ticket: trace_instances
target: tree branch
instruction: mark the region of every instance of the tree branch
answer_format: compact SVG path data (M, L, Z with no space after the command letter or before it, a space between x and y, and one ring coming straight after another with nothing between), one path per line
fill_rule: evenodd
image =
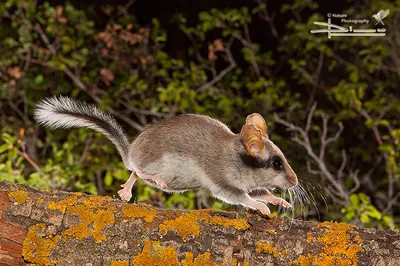
M171 265L194 265L199 264L238 265L286 265L292 262L299 263L310 260L323 264L329 264L333 261L344 261L350 265L396 265L400 256L400 248L398 244L400 234L399 230L382 230L358 228L349 224L328 222L321 223L266 217L250 211L242 213L217 211L209 209L188 211L184 210L161 209L145 204L132 204L102 196L91 196L80 193L47 192L4 181L0 185L0 255L0 265L27 265L25 264L46 265L162 265L167 262Z

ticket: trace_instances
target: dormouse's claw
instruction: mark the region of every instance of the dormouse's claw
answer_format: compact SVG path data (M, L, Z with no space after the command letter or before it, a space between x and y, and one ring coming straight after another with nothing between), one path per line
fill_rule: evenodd
M269 209L266 210L268 211L262 211L262 214L267 215L267 216L271 214L269 213L271 213Z
M265 215L269 215L271 213L269 208L264 204L263 204L265 207L259 209L262 214Z
M292 206L292 205L288 203L288 202L282 199L281 203L279 204L282 206L286 208L291 208Z

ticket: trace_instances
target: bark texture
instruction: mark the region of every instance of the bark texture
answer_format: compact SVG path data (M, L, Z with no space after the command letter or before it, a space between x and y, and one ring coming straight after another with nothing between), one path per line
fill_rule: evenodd
M400 230L387 230L363 229L344 223L327 222L321 223L265 217L253 212L240 215L234 212L221 212L210 210L187 211L158 209L142 204L131 204L108 197L86 195L81 193L47 192L8 182L0 182L0 265L23 265L31 263L37 265L200 265L400 265Z

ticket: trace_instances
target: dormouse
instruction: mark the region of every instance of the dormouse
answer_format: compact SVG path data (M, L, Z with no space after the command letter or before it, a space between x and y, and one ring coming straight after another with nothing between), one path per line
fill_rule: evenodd
M121 199L128 201L132 196L131 192L136 179L140 178L149 185L168 192L180 192L192 189L206 189L215 197L229 204L241 205L258 210L264 214L269 214L270 210L265 203L270 203L287 207L291 207L288 202L271 194L270 189L277 187L286 189L297 185L297 177L281 151L269 138L267 132L267 126L262 116L256 113L250 114L246 119L240 133L235 134L223 123L216 119L204 115L192 114L185 114L162 120L148 127L131 142L122 128L115 119L95 106L63 96L55 96L43 100L38 103L34 112L34 117L37 122L47 127L62 128L85 127L93 129L102 133L111 140L118 150L126 167L131 171L130 177L118 192Z

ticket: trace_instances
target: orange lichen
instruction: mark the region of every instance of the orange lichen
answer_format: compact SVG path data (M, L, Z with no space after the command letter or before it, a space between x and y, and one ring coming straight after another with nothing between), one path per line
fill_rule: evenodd
M129 262L128 261L118 260L112 260L111 262L111 266L129 266Z
M306 242L308 243L312 243L310 242L314 241L315 238L314 238L310 232L307 233L307 237Z
M20 204L27 200L29 198L27 192L28 191L22 190L18 190L16 191L12 191L8 193L9 197L13 198L18 204Z
M200 232L200 226L198 222L199 218L203 218L204 215L197 215L196 216L194 212L189 212L180 216L173 220L167 220L163 223L159 225L159 230L161 233L165 233L169 230L173 230L177 232L177 235L181 237L181 238L185 238L189 235L198 236Z
M206 265L211 266L215 266L219 265L217 264L211 260L211 254L210 252L206 252L202 254L199 254L195 259L193 253L189 252L187 252L185 256L185 259L182 260L181 263L182 266L201 266Z
M276 231L276 229L266 229L266 232L271 233L275 233Z
M266 242L258 241L257 244L256 252L261 253L261 252L273 255L274 257L278 257L280 254L280 252L276 249L278 248L273 247L267 243Z
M67 207L71 206L77 203L78 199L78 197L76 196L70 196L63 200L58 202L50 202L48 205L48 209L53 210L59 210L63 213L65 213Z
M44 230L46 226L45 224L38 224L30 227L25 239L24 238L23 246L22 255L25 260L36 265L56 265L58 260L49 260L49 257L52 251L56 246L59 240L59 236L45 235Z
M325 228L325 235L321 236L316 239L322 250L319 254L312 255L312 254L301 255L301 256L293 262L302 265L343 265L358 265L358 260L357 253L363 251L360 244L362 243L361 238L357 235L352 238L350 234L353 232L353 226L345 223L324 222L320 225ZM315 240L310 233L307 238L307 242L309 243Z
M144 240L144 246L141 253L133 257L133 265L140 266L156 265L161 266L173 266L179 264L176 254L176 250L172 247L167 247L161 246L159 241L154 241Z
M242 218L230 219L224 217L216 216L210 216L208 219L204 220L206 223L211 224L216 224L224 226L231 226L236 228L237 229L245 229L249 228L249 225L246 219Z
M144 218L145 221L149 223L153 221L157 214L155 210L134 204L128 204L124 206L123 205L122 211L125 218L130 218L134 219L139 218Z
M96 244L106 239L106 235L103 231L107 225L114 224L115 222L115 218L113 213L115 210L111 204L103 204L107 199L106 197L90 196L79 198L75 195L58 202L49 202L48 208L52 210L58 210L64 213L78 216L82 222L76 225L75 225L63 232L63 240L66 241L72 237L80 240L88 236L94 237Z
M238 229L245 229L249 228L249 224L247 223L246 219L231 219L223 217L215 216L211 216L210 210L194 210L177 217L176 219L172 220L167 220L160 224L159 229L160 233L165 233L169 230L173 230L176 231L178 236L185 238L189 235L198 236L200 233L200 226L199 221L209 224L216 224L224 226L232 226Z

